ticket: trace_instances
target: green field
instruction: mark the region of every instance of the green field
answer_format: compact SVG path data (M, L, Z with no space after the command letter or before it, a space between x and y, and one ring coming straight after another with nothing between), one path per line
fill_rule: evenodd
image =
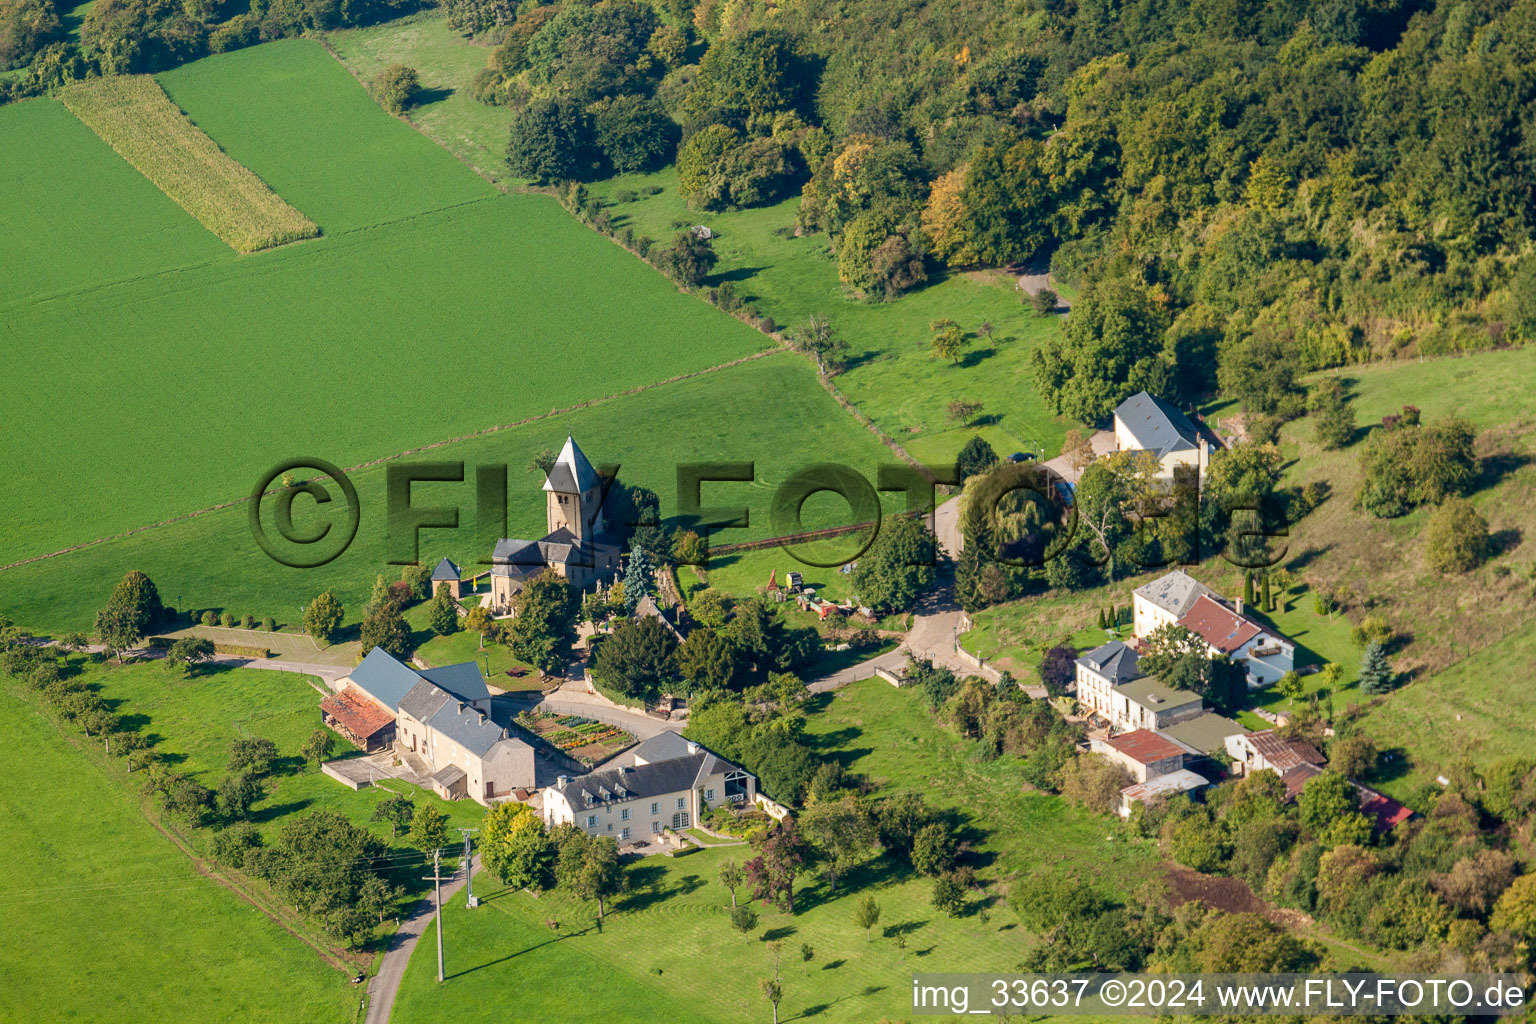
M444 17L433 8L422 13L375 26L334 31L325 37L347 66L363 80L368 82L387 65L404 62L418 70L423 91L406 114L414 125L476 171L498 183L509 186L515 184L505 160L511 111L507 108L484 104L474 99L470 87L476 74L485 67L493 47L487 43L474 43L447 27Z
M665 242L682 226L705 223L719 233L714 246L720 258L710 285L729 279L739 293L782 326L796 324L812 313L826 314L850 346L851 369L836 380L839 387L886 432L921 458L947 463L972 432L947 421L947 404L960 399L983 403L984 433L1000 452L1041 449L1054 456L1067 423L1042 404L1034 389L1028 354L1059 325L1054 318L1041 319L1022 305L1010 275L954 273L892 303L861 303L844 297L826 235L792 238L798 197L766 208L707 214L689 211L678 195L673 168L652 174L623 176L591 185L594 194L604 198L615 224ZM388 63L402 62L420 70L428 95L406 115L419 127L470 164L503 178L509 111L475 102L469 93L476 73L485 66L490 50L447 29L441 15L424 15L372 27L333 33L328 37L350 69L367 79ZM971 333L987 321L994 325L990 340L976 339L961 367L951 367L929 356L930 321L950 317ZM634 201L616 202L616 192L636 192Z
M444 919L450 939L447 984L436 985L434 949L422 942L411 960L392 1019L398 1024L446 1019L536 1021L547 1024L640 1019L659 1013L668 1021L709 1024L771 1019L755 980L771 973L765 937L784 942L782 1020L823 1017L836 1022L910 1018L912 973L1013 968L1029 941L1011 910L996 905L987 913L948 918L930 907L932 882L894 872L881 860L871 861L835 894L810 873L801 877L795 916L759 907L760 928L747 938L730 928L728 895L716 880L721 862L751 856L745 848L697 850L680 858L648 857L627 869L632 891L617 899L601 931L592 926L596 907L553 892L538 898L482 884L487 904L474 912L451 906ZM991 895L1002 896L1001 879L1048 864L1128 890L1157 864L1150 844L1126 840L1112 823L1045 794L1023 793L1012 761L978 763L967 745L936 727L915 691L898 691L874 679L845 688L810 716L809 731L826 754L881 783L883 791L922 790L930 803L960 812L970 825L986 833L978 847ZM870 939L854 924L851 891L875 896L883 914ZM801 942L814 947L814 960L803 966L798 953ZM906 933L905 950L891 940L896 930ZM558 938L543 922L560 920Z
M384 113L346 71L314 41L288 40L210 57L157 76L169 96L235 159L252 170L275 191L331 233L370 227L494 196L496 191L409 127Z
M247 253L317 236L319 227L283 201L252 172L230 158L168 99L163 89L148 74L91 79L61 91L58 98L112 148L196 219L239 253Z
M88 667L84 677L119 713L134 716L143 734L157 737L155 749L180 772L213 789L225 774L230 745L236 737L260 736L274 741L288 769L275 776L267 797L253 806L253 820L268 839L294 815L322 808L339 812L357 824L390 835L387 826L367 822L375 804L389 795L380 787L353 791L298 760L298 751L320 723L320 696L313 678L295 673L209 667L188 678L158 662L120 667L110 664ZM472 826L482 816L482 807L470 801L449 802L396 779L384 785L417 801L434 804L459 825ZM195 846L201 846L208 838L207 830L188 833ZM400 844L396 853L403 858L419 860L420 855ZM339 757L352 748L337 738L332 752Z
M0 326L13 359L25 355L31 335L12 320L26 304L49 305L48 297L86 312L95 304L88 290L101 282L145 277L174 268L233 258L228 248L121 158L61 104L51 100L36 100L0 107L0 152L0 229L7 241L0 254ZM52 414L31 424L21 437L43 441L41 435L57 426L59 394L54 393ZM59 337L34 340L32 344L43 348L70 341L72 332ZM89 368L76 364L76 372L88 376ZM7 423L1 430L12 431L17 424ZM76 343L64 346L74 353Z
M146 821L119 767L105 770L21 698L0 694L0 722L8 739L0 758L0 811L7 822L0 839L8 879L0 896L0 915L11 938L0 952L6 983L0 987L0 1020L107 1020L352 1022L357 998L347 979L291 935L217 883L199 875L190 861Z
M771 535L769 508L776 485L813 458L837 457L868 477L895 458L815 386L813 369L795 355L784 353L434 450L425 458L509 464L509 533L534 538L545 532L545 499L538 476L524 469L533 454L574 434L595 463L618 462L621 479L656 489L666 516L676 510L676 465L688 461L755 460L758 483L704 484L704 505L747 506L751 515L751 530L722 531L719 542ZM293 622L300 606L321 590L333 588L356 617L379 572L397 578L399 567L386 565L385 471L382 465L350 474L360 494L360 526L354 544L338 559L318 569L286 568L259 551L249 532L246 507L228 509L0 573L0 610L40 630L87 627L115 581L130 567L138 567L155 579L166 602L178 607L216 608ZM415 485L412 501L419 505L458 504L462 509L458 530L422 530L421 558L431 564L448 554L470 573L490 549L476 547L475 489L472 481ZM832 497L807 508L807 526L834 525L838 519L817 520L816 510L846 516L847 505ZM297 528L309 530L324 512L306 501L295 503ZM773 414L767 416L749 397L773 395ZM782 443L786 424L793 424L795 444Z
M686 297L639 261L575 224L551 199L501 195L425 137L385 114L318 44L295 40L189 64L161 78L169 93L211 137L329 234L306 244L237 259L141 177L53 101L29 102L0 110L0 134L43 151L70 174L84 161L78 189L39 198L44 164L0 193L0 222L22 237L47 237L50 219L88 226L80 242L35 259L30 244L0 253L0 279L27 281L34 298L3 306L13 368L30 386L12 391L0 437L11 457L7 500L0 512L0 565L242 497L278 460L312 453L344 467L724 362L765 347L763 336ZM124 211L123 228L95 226L105 208Z

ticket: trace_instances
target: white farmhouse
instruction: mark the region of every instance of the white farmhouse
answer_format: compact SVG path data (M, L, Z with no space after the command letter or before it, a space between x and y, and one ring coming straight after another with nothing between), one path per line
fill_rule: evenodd
M1124 401L1114 411L1114 433L1117 451L1150 451L1157 457L1160 466L1158 477L1171 483L1177 466L1186 466L1204 475L1209 463L1209 443L1191 421L1173 405L1142 390Z

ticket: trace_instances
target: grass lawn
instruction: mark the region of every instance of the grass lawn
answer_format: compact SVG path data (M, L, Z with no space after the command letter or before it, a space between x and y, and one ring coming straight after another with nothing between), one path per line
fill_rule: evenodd
M346 977L237 896L206 877L141 815L134 787L58 731L31 703L6 690L0 692L0 722L8 739L0 756L0 811L7 824L0 837L8 881L0 895L0 921L13 939L0 948L0 967L7 981L0 989L0 1020L335 1022L353 1022L358 996ZM298 677L286 677L290 685L304 686Z
M1530 757L1531 743L1523 724L1536 709L1536 700L1531 693L1529 667L1536 658L1536 629L1526 628L1439 673L1393 693L1369 709L1362 726L1382 750L1393 753L1394 761L1384 765L1378 787L1395 796L1404 796L1462 762L1484 767L1504 757Z
M225 774L230 744L238 737L258 736L272 740L285 760L286 771L277 775L266 798L254 806L253 819L269 840L293 815L323 808L342 813L355 823L389 836L388 826L367 822L375 805L390 794L375 786L354 792L314 768L300 763L298 750L321 723L318 705L321 695L310 677L287 672L206 666L193 676L184 678L161 662L118 667L111 663L87 666L84 678L121 714L131 715L143 734L156 737L156 748L178 771L213 789ZM431 803L450 816L453 825L474 826L483 815L483 808L470 801L444 801L427 791L394 779L386 784L420 803ZM207 829L187 832L195 846L205 846L211 834ZM352 749L338 738L333 747L334 757ZM409 848L396 844L403 856Z
M296 40L255 47L187 65L159 79L201 129L325 231L322 239L237 258L52 100L29 101L0 110L0 144L18 156L0 175L0 226L24 243L0 251L0 306L14 371L32 383L14 394L0 429L11 499L0 513L0 566L242 497L278 462L307 453L346 467L743 357L768 345L762 335L686 296L638 260L578 225L548 197L500 194L428 139L383 112L317 42ZM91 416L59 415L70 408L90 408ZM820 390L808 375L796 387Z
M507 647L499 643L482 642L479 634L462 629L447 636L436 636L426 627L431 602L421 602L406 610L405 619L414 631L415 648L412 657L433 668L470 661L479 665L491 685L509 691L541 689L539 672L515 658ZM508 671L515 668L524 670L521 676L507 675Z
M814 312L827 316L849 346L850 368L834 380L839 389L889 435L920 457L935 463L949 463L974 430L949 421L946 406L958 400L982 403L983 434L1003 456L1017 449L1055 455L1068 423L1045 406L1034 389L1028 355L1059 327L1058 318L1037 316L1020 301L1011 277L1001 273L951 273L892 303L862 303L844 296L826 235L792 237L798 197L770 207L714 214L689 211L677 193L675 170L669 168L652 174L623 176L593 185L593 191L604 198L617 227L666 241L683 225L704 223L719 234L713 245L720 257L712 283L729 280L743 298L782 325L795 325ZM990 337L976 337L957 367L931 357L929 322L950 318L971 334L990 321ZM617 201L619 192L636 194L632 201Z
M24 358L26 335L9 326L13 312L19 306L110 280L124 279L234 257L227 247L125 161L56 100L38 99L0 107L0 148L7 156L0 168L0 227L8 242L0 251L0 325L14 358ZM26 437L58 429L67 418L55 415L62 396L53 395L54 414L29 426ZM90 381L90 371L76 363L75 372ZM79 339L69 348L78 355ZM113 210L113 216L102 217L101 210Z
M973 747L936 723L916 689L898 689L877 678L850 685L815 699L806 730L821 755L837 758L849 771L870 777L883 792L920 791L932 805L954 812L974 830L973 837L986 865L981 874L995 880L1049 866L1102 876L1113 886L1127 890L1157 862L1153 846L1123 838L1111 820L1071 806L1060 798L1030 789L1020 778L1016 762L1006 757L985 762L974 757Z
M704 484L705 506L746 506L751 514L751 529L721 531L721 542L770 534L769 505L776 486L812 458L837 457L870 478L892 455L815 386L813 368L788 352L434 450L431 458L509 464L509 536L542 537L547 522L541 481L523 468L544 447L556 447L572 432L595 463L619 462L621 479L653 488L660 495L664 516L677 509L676 466L686 461L755 460L758 482ZM236 613L294 621L302 604L324 589L334 588L355 622L378 574L397 579L400 567L387 565L384 468L375 467L350 474L360 494L361 520L357 538L343 556L318 569L285 568L262 553L250 536L246 507L233 508L0 572L0 610L39 631L89 627L102 601L127 568L140 568L155 580L166 602L178 608L228 608ZM446 554L470 571L491 549L477 540L473 470L467 483L419 483L412 491L416 505L460 504L460 528L421 531L420 558L431 566ZM777 415L720 414L757 395L774 395ZM312 530L325 512L307 501L295 503L296 529ZM797 445L782 444L783 423L795 423ZM836 525L810 517L808 526Z
M150 75L90 79L60 92L61 101L119 154L196 219L241 254L318 236L319 228L280 198L247 168L234 161L176 107Z
M434 10L381 24L331 32L325 37L347 68L368 82L389 64L403 63L418 70L423 92L405 115L411 123L475 170L499 184L516 184L505 161L511 110L481 103L473 98L472 86L475 75L485 67L493 49L489 43L469 40L447 27L445 18Z
M703 849L678 858L650 857L627 868L631 891L619 899L600 932L593 924L594 908L557 892L537 898L484 885L486 907L472 912L450 906L445 920L450 952L448 984L438 989L433 951L422 944L410 964L393 1019L400 1024L444 1018L557 1022L639 1018L665 1002L665 1020L713 1024L765 1018L768 1012L755 983L772 968L765 937L784 942L782 1020L825 1014L828 1020L906 1019L911 998L907 980L912 973L1013 968L1028 940L1011 911L995 905L988 913L948 918L930 907L932 882L895 873L879 860L854 873L834 896L820 879L802 878L794 916L760 908L760 928L747 938L733 931L728 920L729 898L716 879L726 859L744 860L747 850ZM1149 846L1106 838L1117 831L1111 822L1071 809L1059 798L1023 792L1011 762L972 762L968 747L934 725L915 694L875 681L850 685L810 716L809 731L823 751L879 782L886 791L920 788L932 803L957 811L975 828L992 893L1002 895L1001 877L1051 863L1128 888L1156 863ZM853 892L873 894L883 913L869 938L853 924ZM814 948L814 959L802 966L798 951L802 942ZM518 1000L497 1004L493 992L520 992ZM709 983L699 984L698 967L708 960ZM906 935L905 950L891 940L898 931ZM543 922L560 920L558 934ZM538 982L559 977L558 986Z
M419 137L409 126L386 114L353 78L314 40L284 40L213 56L156 76L172 100L233 158L248 167L280 195L332 234L415 216L497 195L493 188L457 163L449 153Z
M828 316L850 346L853 367L836 382L881 427L920 458L948 463L972 433L947 421L946 405L960 399L984 403L982 432L1002 455L1016 450L1056 452L1067 423L1044 406L1033 389L1028 355L1060 322L1038 317L1021 303L1012 278L1002 274L952 274L894 303L863 304L844 297L826 236L791 238L798 197L766 208L710 214L689 211L678 195L673 168L651 174L622 176L590 186L608 204L616 225L666 242L681 226L705 223L720 234L714 244L720 259L712 284L730 280L741 295L781 325L794 325L813 312ZM473 100L472 81L489 57L489 48L449 30L441 15L426 14L378 26L332 33L328 37L346 65L366 80L388 63L401 62L417 68L428 91L425 101L407 113L411 121L462 159L500 181L508 174L504 161L509 112ZM971 333L990 321L991 339L977 339L960 367L950 367L929 357L930 321L951 318ZM619 192L635 192L635 200L617 202Z

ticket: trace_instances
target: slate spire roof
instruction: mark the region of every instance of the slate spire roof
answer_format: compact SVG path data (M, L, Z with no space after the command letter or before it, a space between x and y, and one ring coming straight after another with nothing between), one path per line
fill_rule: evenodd
M568 435L567 439L556 460L546 477L543 490L563 493L583 493L599 485L600 479L598 474L572 437Z

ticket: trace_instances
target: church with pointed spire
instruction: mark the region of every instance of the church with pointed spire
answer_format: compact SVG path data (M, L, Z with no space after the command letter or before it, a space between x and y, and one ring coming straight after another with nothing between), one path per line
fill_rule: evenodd
M548 472L543 487L546 496L547 534L539 540L503 539L497 543L492 556L490 611L498 615L510 614L514 599L528 580L550 568L564 577L573 588L581 589L614 576L620 568L620 547L609 535L602 508L602 479L572 437L568 438Z

